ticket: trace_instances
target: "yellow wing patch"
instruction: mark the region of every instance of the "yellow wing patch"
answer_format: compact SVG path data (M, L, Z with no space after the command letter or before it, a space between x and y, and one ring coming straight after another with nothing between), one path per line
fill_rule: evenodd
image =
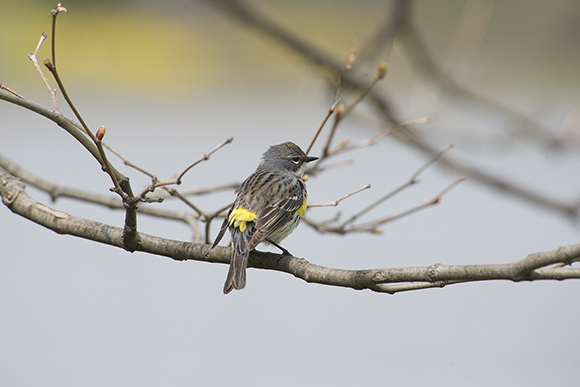
M229 225L232 225L237 228L242 232L244 232L246 228L246 223L253 221L257 218L256 214L244 208L239 207L233 210L229 217Z

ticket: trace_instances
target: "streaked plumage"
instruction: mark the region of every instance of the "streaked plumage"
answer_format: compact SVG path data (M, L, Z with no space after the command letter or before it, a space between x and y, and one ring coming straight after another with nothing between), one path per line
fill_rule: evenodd
M237 197L234 203L230 209L212 246L216 246L223 237L228 227L232 236L233 252L228 275L223 289L225 295L234 289L244 289L246 282L246 270L249 252L262 242L273 242L277 245L292 232L298 225L306 210L307 196L306 186L302 179L306 164L318 158L306 156L298 146L290 142L286 142L269 148L264 154L262 161L254 173L247 178L236 191Z

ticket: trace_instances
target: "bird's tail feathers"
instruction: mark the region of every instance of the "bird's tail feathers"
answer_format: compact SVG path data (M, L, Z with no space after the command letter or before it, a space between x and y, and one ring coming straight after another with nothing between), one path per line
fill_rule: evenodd
M232 233L233 249L232 259L230 263L230 266L223 290L224 294L227 294L234 289L243 289L246 284L246 271L249 254L248 244L254 232L253 227L249 226L244 232L240 232L239 229L234 229Z

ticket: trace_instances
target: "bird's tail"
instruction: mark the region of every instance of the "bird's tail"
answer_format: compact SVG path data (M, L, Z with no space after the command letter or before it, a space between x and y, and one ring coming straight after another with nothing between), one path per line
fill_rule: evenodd
M223 293L227 294L234 289L243 289L246 284L246 271L249 254L248 244L253 234L253 227L249 226L244 232L239 231L239 229L234 229L232 233L233 248L233 252L227 277L223 289Z

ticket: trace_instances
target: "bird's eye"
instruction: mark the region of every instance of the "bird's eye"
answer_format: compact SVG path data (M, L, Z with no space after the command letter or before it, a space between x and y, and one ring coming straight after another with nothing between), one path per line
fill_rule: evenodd
M300 157L296 156L292 158L292 161L296 164L298 164L300 161Z

